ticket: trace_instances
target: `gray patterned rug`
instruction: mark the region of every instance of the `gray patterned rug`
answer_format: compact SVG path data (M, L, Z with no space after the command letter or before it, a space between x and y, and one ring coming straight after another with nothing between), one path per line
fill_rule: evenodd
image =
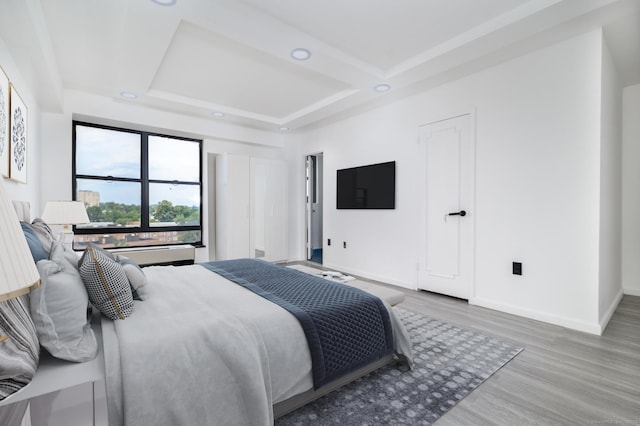
M524 349L518 345L488 336L399 308L394 309L406 327L411 337L415 364L413 369L391 364L365 376L277 420L275 426L331 425L430 425Z

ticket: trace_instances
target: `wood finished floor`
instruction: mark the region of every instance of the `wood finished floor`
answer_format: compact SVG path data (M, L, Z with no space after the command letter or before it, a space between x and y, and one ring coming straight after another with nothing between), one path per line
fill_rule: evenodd
M470 305L465 301L422 291L418 292L390 287L405 292L406 298L400 307L516 342L524 347L524 351L475 390L436 422L436 426L463 425L640 425L640 297L624 296L602 336L596 336L480 307Z

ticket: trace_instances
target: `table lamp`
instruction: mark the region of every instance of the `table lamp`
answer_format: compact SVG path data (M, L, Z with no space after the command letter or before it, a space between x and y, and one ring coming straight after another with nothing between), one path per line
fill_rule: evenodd
M71 235L71 244L73 241L73 232L70 225L86 224L90 223L84 203L81 201L60 200L56 201L48 201L45 206L42 216L42 220L49 225L62 225L63 227L59 235L59 240L64 244L68 244L66 236Z
M28 298L22 297L40 285L40 277L13 206L0 179L0 344L0 400L19 390L31 381L38 363L39 347L36 330L30 315Z

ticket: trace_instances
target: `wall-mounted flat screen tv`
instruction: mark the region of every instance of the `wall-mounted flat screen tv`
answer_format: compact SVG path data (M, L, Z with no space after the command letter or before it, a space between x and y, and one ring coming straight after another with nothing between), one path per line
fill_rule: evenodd
M337 170L337 209L395 209L395 161L369 165L345 169Z

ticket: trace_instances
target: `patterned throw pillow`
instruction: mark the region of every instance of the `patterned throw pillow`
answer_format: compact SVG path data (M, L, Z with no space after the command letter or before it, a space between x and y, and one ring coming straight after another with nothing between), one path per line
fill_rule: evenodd
M113 255L97 246L89 244L78 264L79 269L91 303L106 316L111 319L124 319L133 313L133 299L129 282L122 266L115 260Z

